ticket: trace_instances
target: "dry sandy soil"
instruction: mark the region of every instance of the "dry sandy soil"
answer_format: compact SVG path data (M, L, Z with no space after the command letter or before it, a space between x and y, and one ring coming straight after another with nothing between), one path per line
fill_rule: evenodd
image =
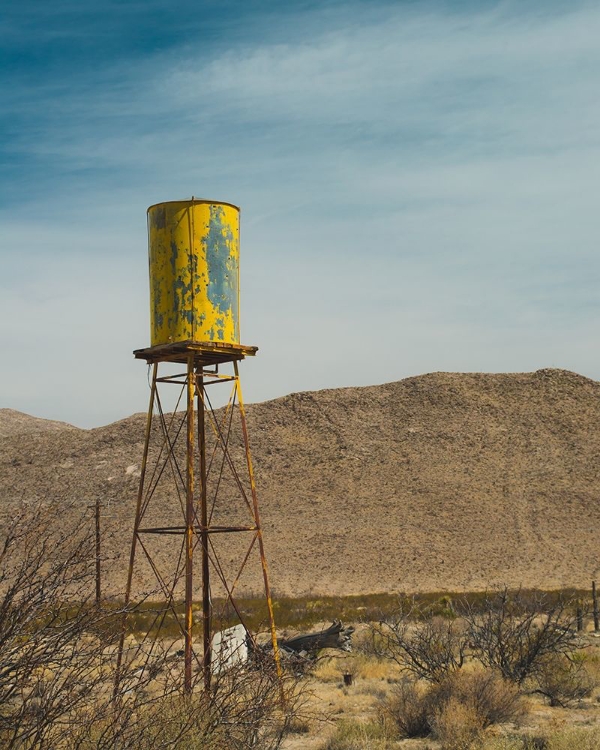
M497 584L545 588L586 585L600 572L597 547L600 512L600 384L571 372L551 369L525 374L468 374L436 373L378 386L299 393L248 407L249 428L268 558L275 592L293 595L307 592L339 595L384 591L453 591L482 589ZM106 585L113 591L122 590L133 521L146 415L137 414L105 427L85 430L0 409L0 511L5 522L21 502L59 502L66 515L85 508L99 496L103 502L105 551L111 559L105 566ZM181 512L174 485L165 478L158 491L156 518L180 524ZM167 563L174 555L173 538L157 538L156 556ZM238 511L232 496L216 512L215 518L232 520ZM239 430L233 435L235 461L242 460ZM234 553L225 547L224 556L233 563ZM140 586L147 583L143 569L138 575Z

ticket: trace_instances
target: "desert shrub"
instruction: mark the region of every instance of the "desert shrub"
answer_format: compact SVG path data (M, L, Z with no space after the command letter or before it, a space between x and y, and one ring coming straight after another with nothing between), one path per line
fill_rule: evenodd
M334 736L323 746L323 750L388 750L394 746L389 738L385 723L376 721L366 722L351 720L345 720L338 723Z
M341 678L340 659L333 657L326 657L318 660L315 664L311 672L312 676L322 682L340 682Z
M366 680L376 680L392 682L399 678L399 674L396 669L395 665L391 665L388 661L375 657L370 658L365 656L360 656L358 661L359 665L359 671L358 676Z
M448 595L443 595L438 599L430 603L427 607L423 609L426 616L436 616L448 619L453 619L457 616L452 597Z
M561 654L549 654L541 663L536 674L537 691L548 698L551 706L560 706L565 707L590 695L595 687L595 681L586 669L585 656L580 654L571 657Z
M84 522L75 522L51 533L48 529L55 509L41 506L36 508L23 507L2 531L0 538L0 730L4 747L51 745L56 734L56 725L67 721L88 703L90 690L101 676L98 671L101 639L105 634L106 615L94 607L90 594L93 590L93 560L89 554L90 534Z
M594 684L596 686L600 685L600 654L597 648L592 649L594 650L586 650L583 654L586 672L587 672ZM581 653L580 651L577 656Z
M484 728L494 724L510 722L517 722L525 716L527 710L522 696L517 686L510 682L494 671L482 669L471 671L461 670L451 675L443 682L433 688L431 692L431 701L439 707L454 700L464 705L473 707L481 721Z
M557 732L548 735L547 740L547 750L597 750L600 746L600 728L596 727L572 727L563 729Z
M431 615L420 621L414 620L415 612L411 609L399 611L396 616L372 625L372 649L375 654L392 660L404 671L412 673L415 677L436 683L440 682L453 672L461 668L465 661L468 643L468 637L460 621L454 621Z
M292 717L288 723L285 731L289 734L306 734L310 733L310 722L306 719L298 717Z
M510 592L505 589L472 604L465 600L456 610L461 616L449 620L434 615L431 609L423 611L415 605L402 608L393 616L372 625L368 644L372 653L395 662L401 670L433 683L441 683L450 675L462 668L468 656L487 667L499 672L506 678L520 685L527 679L534 678L548 656L554 654L572 656L580 642L575 628L577 616L574 600L561 596L548 596L538 592Z
M516 738L498 737L494 737L488 742L481 743L478 750L524 750L522 742Z
M360 694L369 695L373 696L378 702L385 701L388 697L388 691L385 687L381 687L377 685L363 684L358 691Z
M478 745L477 750L548 750L548 742L545 737L537 736L499 736L495 737L487 737Z
M422 686L413 680L406 679L394 687L390 696L380 704L380 714L382 721L394 727L401 738L425 737L431 733L431 722L433 711L430 688Z
M600 727L566 727L565 728L542 735L501 736L493 737L486 737L474 743L474 749L479 750L597 750L600 746Z
M362 653L357 653L337 660L338 669L340 674L352 674L354 678L386 680L394 670L391 666L389 661Z
M149 692L137 690L138 684L132 680L133 690L127 689L117 702L111 702L109 696L103 702L94 687L94 692L84 710L72 715L59 726L53 727L52 742L46 746L54 748L77 748L81 750L120 750L136 747L152 750L160 748L176 748L180 750L245 750L250 747L262 750L276 750L281 744L293 721L299 719L294 710L295 698L294 691L285 690L289 704L284 711L281 700L280 685L271 670L238 669L221 674L214 680L210 694L205 693L200 686L190 695L184 695L179 682L172 683L167 691L159 685L148 684Z
M475 658L485 666L496 669L506 678L520 684L529 677L537 674L549 654L570 654L577 649L578 637L575 631L575 619L573 602L562 597L551 599L543 594L522 596L520 592L512 593L505 589L488 598L484 606L474 609L467 607L464 614L468 628L468 638Z
M263 671L233 671L229 674L222 676L213 687L210 697L201 692L191 698L179 695L174 698L171 712L165 717L165 707L169 708L169 701L162 700L156 708L152 707L153 722L146 722L148 729L141 742L136 738L137 747L153 748L171 747L183 750L244 750L249 747L271 750L279 748L293 721L299 721L290 708L295 698L288 692L287 698L291 703L286 714L281 705L280 687L274 675Z
M525 716L527 708L517 686L491 671L479 669L475 671L459 670L437 684L424 685L413 680L406 680L396 686L392 693L380 706L380 713L384 720L395 727L400 737L426 737L440 720L445 727L451 721L446 715L448 706L465 708L467 717L476 716L477 722L467 721L482 730L494 724L519 721Z
M298 717L302 698L299 683L287 674L282 685L276 677L273 662L226 671L216 676L209 695L196 683L192 695L185 695L180 661L167 642L156 641L146 651L134 640L128 642L116 682L116 642L120 634L114 626L118 610L97 605L94 600L95 548L85 519L53 532L48 530L58 509L50 507L26 508L0 530L0 748L26 750L37 748L96 750L175 748L182 750L245 750L249 747L272 750L279 747L291 721ZM201 683L201 670L194 677Z
M441 743L443 750L468 750L482 737L484 729L482 717L478 713L474 706L460 702L456 697L452 696L448 701L444 703L435 710L432 721L432 727L434 735Z

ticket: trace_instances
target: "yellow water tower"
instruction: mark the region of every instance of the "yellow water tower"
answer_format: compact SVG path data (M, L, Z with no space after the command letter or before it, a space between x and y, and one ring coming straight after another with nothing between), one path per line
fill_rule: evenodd
M189 201L173 201L153 205L148 210L151 334L151 346L187 341L204 342L219 342L236 345L240 343L239 316L239 207L226 203L193 199Z
M251 641L254 637L243 621L242 609L235 604L235 592L255 553L259 552L253 574L263 582L275 664L279 673L279 658L267 566L238 367L238 362L258 349L240 344L239 305L239 208L230 203L194 199L159 203L148 208L151 346L134 351L135 357L146 361L152 370L148 413L126 587L125 614L132 609L136 568L140 555L166 602L156 616L155 638L160 638L162 624L179 626L183 640L184 689L192 693L198 680L208 691L214 666L212 640L219 617L215 602L221 601L221 621L229 624L235 614ZM128 614L124 615L115 680L115 695L119 695ZM207 391L217 384L230 395L225 406L216 412ZM162 390L179 388L178 407L171 413L164 413ZM194 595L200 587L202 622L194 622ZM238 562L233 563L233 542L220 553L222 539L237 539ZM148 661L152 652L139 646L140 652L127 657ZM184 364L177 373L163 365ZM244 451L235 448L241 435ZM183 615L176 603L183 600Z

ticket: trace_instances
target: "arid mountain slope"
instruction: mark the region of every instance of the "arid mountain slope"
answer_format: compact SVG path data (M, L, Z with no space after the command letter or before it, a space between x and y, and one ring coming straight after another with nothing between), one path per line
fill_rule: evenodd
M567 371L545 370L526 374L466 374L436 373L379 386L300 393L248 407L249 428L273 587L280 593L314 592L344 594L381 591L473 590L501 583L552 588L567 585L585 586L600 570L596 541L600 530L600 383ZM113 590L122 588L125 562L129 547L146 415L136 415L99 429L82 430L0 409L0 503L4 519L19 502L54 498L86 507L97 495L110 504L105 525L115 533L110 552L120 558L110 563L108 575ZM168 501L177 513L175 494Z
M55 432L63 430L76 431L76 427L63 422L49 420L37 418L12 409L0 409L0 438L14 438L20 435L34 433Z

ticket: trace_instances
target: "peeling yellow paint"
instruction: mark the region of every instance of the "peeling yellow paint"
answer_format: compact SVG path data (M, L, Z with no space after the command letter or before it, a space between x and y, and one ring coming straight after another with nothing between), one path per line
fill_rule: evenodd
M183 341L239 343L239 209L231 204L197 200L158 203L148 209L151 322L151 346Z

